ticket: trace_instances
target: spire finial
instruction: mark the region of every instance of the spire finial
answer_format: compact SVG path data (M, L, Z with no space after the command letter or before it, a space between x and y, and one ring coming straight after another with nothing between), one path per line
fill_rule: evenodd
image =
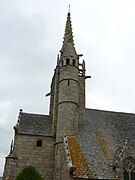
M69 3L68 12L69 14L70 12L70 5Z

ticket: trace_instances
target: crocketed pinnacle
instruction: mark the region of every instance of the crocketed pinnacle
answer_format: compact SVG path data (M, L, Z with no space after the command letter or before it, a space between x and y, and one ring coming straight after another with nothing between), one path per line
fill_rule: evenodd
M72 30L72 26L71 21L70 12L68 12L66 24L64 38L62 39L64 39L61 51L59 52L61 52L61 56L72 56L77 57L77 55L74 45L73 35Z

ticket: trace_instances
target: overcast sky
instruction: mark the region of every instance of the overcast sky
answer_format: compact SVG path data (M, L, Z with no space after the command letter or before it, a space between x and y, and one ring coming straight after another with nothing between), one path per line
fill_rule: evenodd
M91 75L92 79L87 79L86 98L87 96L86 106L89 108L127 112L131 112L135 113L135 79L134 81L135 73L135 0L60 0L0 0L0 86L0 136L1 140L0 147L0 175L2 175L5 157L9 152L10 143L14 135L13 127L17 120L19 108L22 108L24 112L28 112L48 114L49 98L45 98L44 95L49 92L51 79L56 63L56 58L58 53L61 48L62 44L69 1L71 5L71 14L75 46L78 54L82 54L86 62L87 75Z

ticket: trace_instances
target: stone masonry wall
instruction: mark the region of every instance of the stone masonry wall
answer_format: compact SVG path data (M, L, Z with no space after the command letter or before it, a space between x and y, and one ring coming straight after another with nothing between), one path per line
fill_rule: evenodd
M17 134L15 137L15 143L13 153L17 155L16 156L18 159L17 171L16 173L20 172L26 165L30 165L34 166L41 175L42 175L43 179L51 180L53 179L54 163L54 143L55 139L51 137L37 136L27 135ZM42 147L37 147L37 140L42 140ZM16 177L16 175L13 171L12 174L13 172Z
M79 79L79 123L85 123L85 77L84 76L80 76Z
M69 65L61 67L60 71L59 90L58 108L58 112L57 129L56 142L63 141L63 134L65 133L68 135L73 135L77 134L78 128L78 96L79 90L78 83L79 85L78 78L78 68L74 66Z
M65 148L63 143L57 143L55 146L55 168L54 179L52 180L73 180L73 176L69 174L68 167L68 165L66 157Z

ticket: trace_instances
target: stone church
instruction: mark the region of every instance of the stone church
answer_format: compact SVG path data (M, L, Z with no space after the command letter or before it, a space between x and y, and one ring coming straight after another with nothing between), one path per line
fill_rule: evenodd
M20 109L17 122L14 128L15 132L14 141L11 143L10 152L6 159L3 177L4 180L14 180L16 176L25 166L30 165L34 166L37 171L41 174L44 180L82 180L87 179L91 180L100 179L113 180L111 179L128 180L135 180L135 114L100 110L94 109L85 109L85 80L91 76L86 76L85 60L81 61L80 58L83 54L78 54L75 48L73 38L70 12L68 12L63 43L60 53L57 58L56 68L55 69L51 84L50 92L45 96L50 96L50 106L49 115L46 115L27 113Z

